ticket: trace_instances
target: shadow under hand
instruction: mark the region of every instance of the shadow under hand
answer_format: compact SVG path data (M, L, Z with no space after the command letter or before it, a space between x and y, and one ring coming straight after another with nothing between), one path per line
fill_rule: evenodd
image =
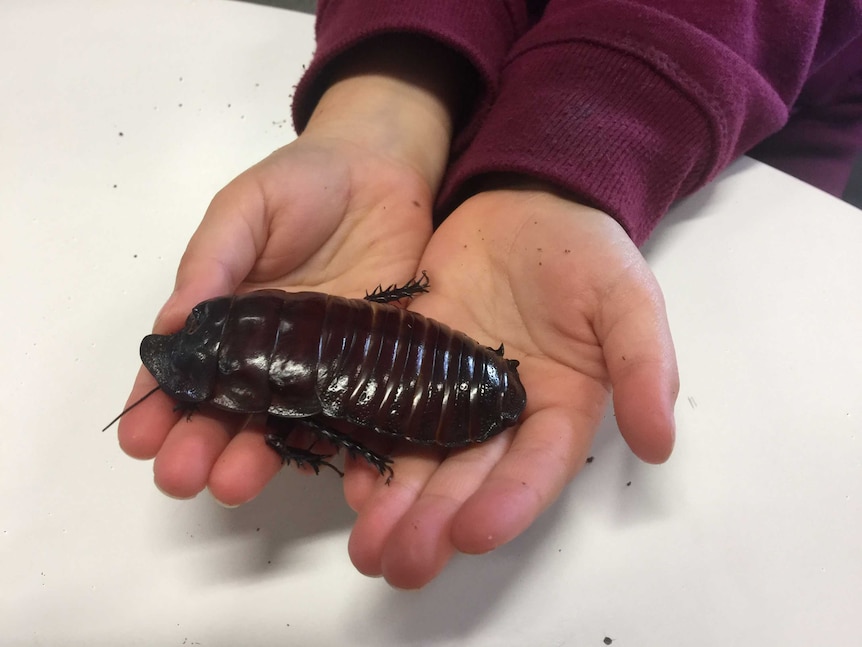
M584 562L598 533L611 531L622 535L666 516L665 488L661 487L661 468L642 464L632 455L619 433L612 411L608 411L601 424L590 452L592 458L554 504L523 534L508 544L482 556L456 555L437 578L420 591L406 592L383 588L355 608L356 619L348 624L356 628L355 644L449 644L473 635L501 613L510 613L512 609L538 609L548 592L559 590L561 578L577 578L577 573L595 567ZM548 605L548 618L530 618L529 623L556 621L556 605ZM519 618L509 617L504 623L518 625Z
M381 590L379 595L371 596L367 602L356 609L356 644L428 644L445 643L474 634L497 610L509 596L516 596L531 567L533 556L543 551L557 549L549 544L549 537L561 520L561 512L566 508L558 501L526 532L508 544L484 555L455 555L442 573L433 581L419 591Z
M170 518L171 527L165 530L172 549L191 550L190 562L196 577L213 582L282 577L290 569L308 569L308 561L301 558L304 552L326 535L345 534L353 524L356 516L343 500L341 479L327 471L315 476L301 473L294 468L283 469L255 500L235 508L222 508L208 492L191 501L173 502L179 507Z

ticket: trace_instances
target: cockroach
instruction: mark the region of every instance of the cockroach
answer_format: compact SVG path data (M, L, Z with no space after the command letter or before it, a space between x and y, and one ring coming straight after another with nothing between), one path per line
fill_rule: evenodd
M322 464L342 473L325 459L331 457L290 444L289 434L299 424L316 436L365 459L390 481L393 474L391 458L377 453L332 426L332 421L343 420L365 429L418 444L457 447L482 442L515 424L526 405L526 394L517 370L518 360L503 358L504 348L492 349L437 321L394 304L429 290L429 280L425 273L401 286L378 287L359 300L315 292L291 292L269 289L206 300L194 307L181 331L168 335L148 335L141 341L140 359L157 381L159 387L178 401L178 408L192 409L203 402L230 412L268 414L267 444L288 463L307 464L317 472Z

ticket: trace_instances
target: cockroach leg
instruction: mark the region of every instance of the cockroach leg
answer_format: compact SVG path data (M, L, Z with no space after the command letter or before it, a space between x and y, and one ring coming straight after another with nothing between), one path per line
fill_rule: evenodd
M299 468L307 464L314 470L315 474L319 474L321 466L326 466L337 472L340 476L344 476L343 472L325 459L330 457L328 456L314 453L310 451L287 444L287 438L285 434L274 433L270 433L265 436L266 444L277 453L285 464L290 464L292 460Z
M337 447L344 447L351 457L360 456L377 469L382 476L387 476L386 481L387 486L394 475L392 467L392 459L377 453L345 434L335 430L326 424L325 419L315 418L306 418L296 422L307 427L321 438L332 443Z
M366 293L365 300L377 303L388 303L400 300L406 298L412 298L417 294L428 292L430 283L426 272L424 270L419 279L414 278L409 280L404 286L399 287L393 284L384 289L382 285L378 285L370 294Z

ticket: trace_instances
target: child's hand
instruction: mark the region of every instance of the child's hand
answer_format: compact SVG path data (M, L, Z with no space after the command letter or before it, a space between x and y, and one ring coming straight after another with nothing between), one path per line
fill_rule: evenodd
M215 197L181 260L173 293L159 315L154 331L163 334L179 330L192 307L204 299L262 287L277 287L295 291L307 289L357 297L380 283L402 283L416 276L418 262L431 233L432 200L447 160L452 125L448 105L433 91L401 79L402 69L389 74L364 75L361 69L326 91L302 136L236 178ZM207 486L216 498L227 504L238 504L255 497L281 466L279 457L265 445L260 429L241 430L244 417L201 410L188 422L172 409L175 403L160 391L124 416L119 427L119 444L133 458L154 458L155 483L165 493L179 498L192 497ZM142 367L129 399L135 400L156 384Z
M661 462L669 458L674 438L673 409L678 390L677 370L661 292L642 256L619 225L607 215L538 189L484 192L464 203L433 236L419 265L431 276L431 292L416 299L412 308L463 331L492 348L504 343L507 357L517 359L528 400L521 424L484 444L447 453L397 446L395 476L388 488L367 466L351 460L345 482L346 497L359 516L350 540L351 559L360 571L370 575L382 574L393 586L421 587L439 573L454 551L480 554L507 542L525 530L554 500L582 466L613 389L617 423L631 449L646 462Z

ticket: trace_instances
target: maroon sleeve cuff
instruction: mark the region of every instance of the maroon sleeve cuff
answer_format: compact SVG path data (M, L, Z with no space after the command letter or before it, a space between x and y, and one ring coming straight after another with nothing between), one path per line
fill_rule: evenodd
M862 33L857 38L825 64L807 81L788 123L782 130L762 142L747 154L839 197L845 192L855 162L862 149Z
M337 58L352 48L377 36L396 33L421 35L431 38L461 54L475 69L483 87L477 90L477 103L488 104L497 87L500 68L513 43L528 28L528 12L523 1L510 0L322 0L318 5L316 28L317 49L310 66L297 87L293 107L294 123L298 133L304 128L321 95L328 85L328 66ZM477 106L472 106L471 111L476 112Z
M710 166L706 159L713 139L709 124L695 106L642 62L586 43L571 43L546 51L535 51L519 58L507 69L499 97L466 152L453 164L441 194L441 204L446 212L466 197L472 180L489 173L518 173L559 186L589 204L616 217L636 243L643 242L671 201L687 187L704 180ZM578 75L568 74L573 61L577 61ZM675 116L672 121L662 118L669 113Z
M689 23L631 2L594 3L586 10L578 3L570 3L565 11L546 16L517 42L502 73L499 93L469 146L454 161L438 201L439 212L445 215L476 188L479 176L494 173L516 173L549 182L617 218L637 245L644 241L674 200L703 185L736 156L783 125L788 115L785 102L753 67L715 38Z

